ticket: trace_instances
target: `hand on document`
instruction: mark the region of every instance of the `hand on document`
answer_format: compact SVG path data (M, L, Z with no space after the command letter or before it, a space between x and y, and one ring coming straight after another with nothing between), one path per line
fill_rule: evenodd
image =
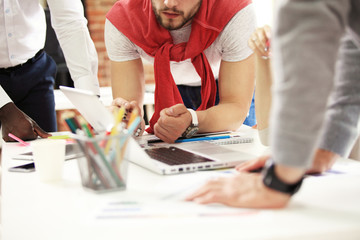
M202 204L219 203L234 207L253 208L280 208L286 206L290 199L290 195L278 192L266 187L263 183L261 174L257 173L240 173L237 175L229 177L224 177L211 180L191 195L186 198L186 200Z
M322 173L331 169L331 168L335 162L340 156L332 152L318 148L316 152L313 161L312 167L305 172L308 174ZM252 172L256 171L260 169L264 166L266 161L270 156L261 156L261 157L242 163L237 166L236 165L236 170L240 172Z
M251 208L280 208L286 206L290 199L290 195L279 192L266 187L263 183L262 175L258 173L249 173L251 172L255 172L263 167L270 156L263 156L243 163L237 166L236 169L240 173L235 176L211 180L191 195L187 197L187 201L194 201L201 204L216 203L221 203L229 206ZM320 173L329 170L339 156L336 154L322 149L318 149L315 155L312 167L306 173Z

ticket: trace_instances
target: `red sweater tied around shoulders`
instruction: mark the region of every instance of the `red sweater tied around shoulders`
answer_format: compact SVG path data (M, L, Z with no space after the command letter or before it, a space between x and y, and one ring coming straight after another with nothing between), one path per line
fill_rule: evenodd
M121 32L135 44L141 48L149 55L154 57L155 93L155 110L150 122L150 128L146 130L153 134L153 128L158 119L161 110L183 102L170 70L170 61L174 61L178 62L190 59L197 72L201 78L201 95L202 103L197 110L204 110L214 105L216 96L216 83L209 63L203 51L209 47L215 40L226 25L236 13L251 3L251 0L203 0L198 12L194 17L192 21L191 32L188 42L174 44L170 32L159 24L153 11L151 0L119 0L106 15L107 19Z

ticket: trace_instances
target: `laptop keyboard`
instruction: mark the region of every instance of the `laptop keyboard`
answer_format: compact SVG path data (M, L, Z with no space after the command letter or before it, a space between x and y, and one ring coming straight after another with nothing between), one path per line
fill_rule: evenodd
M150 157L159 161L165 163L169 165L178 165L196 163L209 162L213 162L213 160L191 153L175 147L171 147L167 148L166 147L163 147L159 148L145 149L145 150Z

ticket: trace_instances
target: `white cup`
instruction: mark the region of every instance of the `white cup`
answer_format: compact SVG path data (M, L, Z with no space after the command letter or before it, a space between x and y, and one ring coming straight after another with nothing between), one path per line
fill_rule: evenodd
M31 143L33 154L36 172L37 172L39 176L41 181L47 182L54 181L58 181L62 179L63 170L63 166L65 159L65 153L66 139L40 139Z

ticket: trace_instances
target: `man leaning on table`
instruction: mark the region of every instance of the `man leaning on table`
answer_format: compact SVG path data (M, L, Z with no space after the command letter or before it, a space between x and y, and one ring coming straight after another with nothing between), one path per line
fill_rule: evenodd
M154 63L155 81L155 111L150 123L150 131L166 142L174 142L179 136L191 137L196 131L207 132L230 130L236 130L245 121L250 120L249 125L255 124L251 114L247 117L254 89L254 75L252 51L247 45L247 40L255 27L255 19L253 7L250 0L217 1L211 0L121 0L116 3L107 15L105 27L105 41L112 68L113 105L124 106L130 111L134 109L142 110L142 102L144 91L144 78L142 57Z
M211 181L187 198L200 203L220 202L231 206L261 208L276 208L286 206L292 196L300 188L304 174L311 165L315 149L319 146L333 154L347 156L358 135L358 125L360 109L360 2L356 0L333 0L329 1L317 0L287 0L278 2L277 24L274 29L273 55L274 59L274 78L273 101L270 125L270 140L272 148L272 155L267 161L262 175L243 172L232 178L224 178Z
M45 41L46 29L46 21L44 11L38 0L2 0L0 8L0 118L4 141L14 141L6 135L10 132L25 140L39 137L49 137L47 132L57 131L53 88L56 71L56 63L43 50ZM65 59L76 88L86 89L99 94L99 86L97 78L98 63L96 50L89 34L82 4L80 0L47 0L51 15L51 22L65 56Z

